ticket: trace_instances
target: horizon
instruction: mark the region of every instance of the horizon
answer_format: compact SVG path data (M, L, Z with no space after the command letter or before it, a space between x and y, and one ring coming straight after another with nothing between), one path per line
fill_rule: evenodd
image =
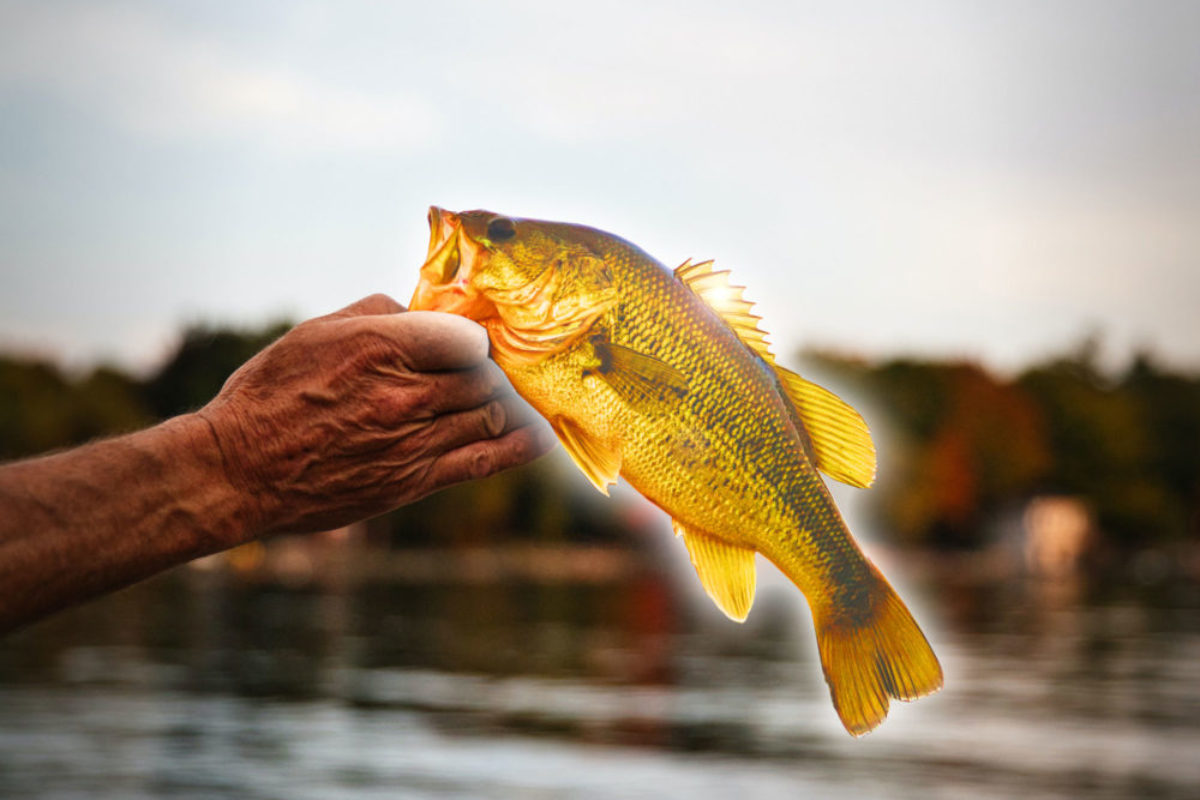
M819 362L827 360L859 365L867 369L875 369L891 364L907 362L943 367L964 366L976 367L1002 383L1011 382L1027 372L1061 362L1077 362L1093 367L1101 380L1107 383L1121 380L1141 361L1146 361L1159 371L1188 379L1200 379L1200 364L1175 363L1152 348L1134 349L1122 354L1114 353L1103 331L1093 330L1067 342L1062 348L1048 350L1025 362L1001 367L972 356L947 352L943 353L892 351L869 353L838 346L816 343L781 352L772 344L772 351L782 365L808 374L809 370L822 371ZM0 341L0 361L22 361L49 365L70 381L79 381L98 370L113 370L139 382L151 380L177 357L189 333L198 330L213 334L228 333L238 336L254 337L280 325L293 326L302 321L276 313L257 323L224 322L209 320L193 320L182 325L165 341L162 356L143 364L131 364L108 358L82 360L64 357L50 349L27 348Z

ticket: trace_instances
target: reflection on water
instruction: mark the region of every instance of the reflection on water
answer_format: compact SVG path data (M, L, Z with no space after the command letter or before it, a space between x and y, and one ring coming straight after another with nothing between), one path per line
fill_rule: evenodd
M345 578L300 588L242 580L222 571L183 570L43 623L0 642L0 797L274 797L720 798L815 797L1188 797L1200 791L1200 600L1194 585L1100 591L1077 582L1007 582L981 586L931 581L915 592L940 618L934 639L947 670L947 688L935 698L897 707L883 728L861 741L848 738L835 720L816 662L809 621L791 592L764 587L750 623L736 627L650 569L631 569L588 580L407 582Z

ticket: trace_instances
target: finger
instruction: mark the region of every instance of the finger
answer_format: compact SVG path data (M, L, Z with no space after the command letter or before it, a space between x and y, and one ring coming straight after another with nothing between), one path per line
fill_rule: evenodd
M425 372L445 370L459 370L481 364L487 359L490 345L485 329L476 323L460 316L432 311L411 311L399 314L359 317L356 323L371 326L374 331L392 339L402 362L411 370Z
M389 296L382 293L375 293L359 300L335 312L329 314L324 318L337 318L368 315L396 314L405 311L405 307Z
M514 397L515 393L501 369L492 361L486 361L473 369L441 372L412 373L404 370L383 366L378 369L397 378L395 382L381 383L374 402L383 419L390 422L403 422L410 419L428 417L476 408L497 397Z
M472 409L439 416L430 423L427 435L428 446L435 453L445 453L482 440L494 439L512 430L538 422L540 418L524 402L514 396L494 400Z
M544 421L517 428L497 438L477 441L447 452L437 458L431 468L429 477L434 489L469 480L480 479L504 470L530 462L552 449L557 441L550 427Z

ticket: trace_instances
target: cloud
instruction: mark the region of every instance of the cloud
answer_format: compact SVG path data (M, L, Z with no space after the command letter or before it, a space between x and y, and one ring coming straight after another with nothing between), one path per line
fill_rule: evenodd
M442 122L434 106L418 95L399 89L367 91L323 81L284 64L248 57L225 44L197 33L175 30L150 13L128 7L24 3L6 10L5 32L0 34L0 89L49 93L61 101L102 117L121 129L150 138L198 141L232 141L287 152L371 149L415 149L436 140Z

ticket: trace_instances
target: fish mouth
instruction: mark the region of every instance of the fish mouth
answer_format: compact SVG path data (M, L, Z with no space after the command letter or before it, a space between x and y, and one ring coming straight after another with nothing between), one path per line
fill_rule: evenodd
M409 305L410 310L431 310L457 314L480 322L497 314L495 306L471 286L471 279L486 263L488 252L485 247L467 234L458 215L432 205L429 212L430 241L427 259L421 268L419 281Z

